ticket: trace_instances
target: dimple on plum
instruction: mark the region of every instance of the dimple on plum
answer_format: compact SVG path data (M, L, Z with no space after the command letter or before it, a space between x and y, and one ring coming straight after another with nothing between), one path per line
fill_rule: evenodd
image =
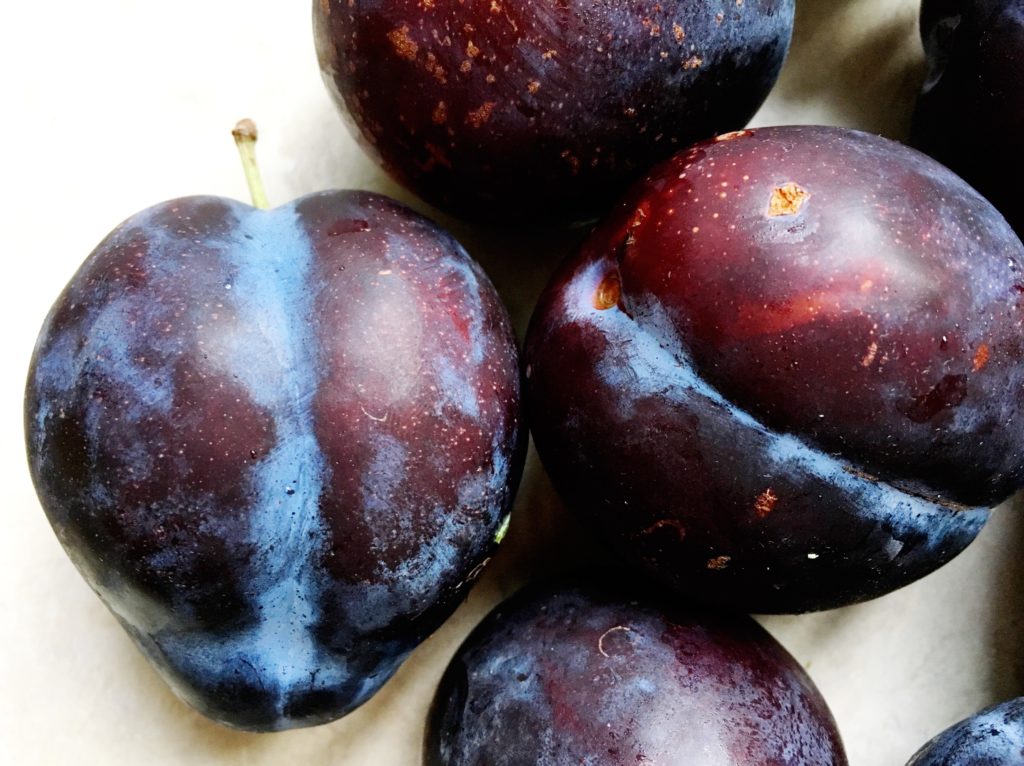
M506 311L484 274L449 235L397 203L370 193L328 191L269 212L214 197L193 197L160 204L122 223L90 256L54 306L40 334L28 380L25 417L30 468L43 506L62 544L81 572L178 694L202 712L231 726L266 731L335 719L365 701L458 603L500 536L518 479L522 449L517 351Z
M1024 249L1003 218L964 182L924 155L883 139L839 128L795 127L743 131L698 145L654 169L553 281L536 311L527 344L528 392L538 450L565 499L658 576L692 593L759 611L798 611L835 606L885 593L932 570L961 550L982 527L987 507L1005 498L1024 481L1022 306Z
M435 205L466 215L499 220L518 214L548 217L595 215L636 174L695 140L743 126L761 104L779 73L791 37L794 0L664 0L659 4L628 0L536 0L527 3L498 0L315 0L313 6L317 50L326 86L359 135L394 177Z

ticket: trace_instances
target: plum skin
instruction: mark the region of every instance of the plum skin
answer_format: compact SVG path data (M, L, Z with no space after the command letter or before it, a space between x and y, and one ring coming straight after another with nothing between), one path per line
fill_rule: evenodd
M549 218L594 216L638 173L694 141L744 126L760 105L776 80L789 45L794 19L794 0L711 1L669 0L656 4L627 0L536 0L530 3L448 0L313 0L315 42L324 81L353 131L393 177L437 207L466 216L497 221L516 213Z
M750 618L685 611L672 597L633 582L632 587L599 578L584 586L575 582L529 588L496 608L462 645L443 676L428 717L423 766L512 766L583 763L593 766L631 766L638 763L683 763L701 766L756 764L841 766L847 763L835 724L824 700L797 662Z
M691 596L756 612L797 612L836 607L887 593L935 569L965 548L987 520L987 508L1020 487L1024 473L1024 435L1019 393L1024 383L1021 340L1024 248L999 213L957 177L919 152L867 134L819 126L750 130L697 145L653 170L553 278L533 315L525 349L527 401L537 450L563 500L631 560Z
M387 680L412 649L454 609L490 554L511 505L523 458L518 355L508 315L485 275L455 240L427 220L382 196L354 191L314 194L269 212L215 197L193 197L162 203L129 219L100 244L65 289L43 326L30 368L25 411L28 458L38 495L57 536L79 570L176 693L199 711L231 727L261 731L316 724L337 718L361 704Z
M918 751L911 759L907 766L1018 766L1024 762L1024 696L987 709L952 726L935 737Z
M1019 75L1024 69L1024 0L926 0L922 3L921 28L930 70L916 108L912 131L912 143L953 169L989 199L1004 214L1020 236L1024 237L1024 197L1020 192L1020 178L1024 176L1024 79Z

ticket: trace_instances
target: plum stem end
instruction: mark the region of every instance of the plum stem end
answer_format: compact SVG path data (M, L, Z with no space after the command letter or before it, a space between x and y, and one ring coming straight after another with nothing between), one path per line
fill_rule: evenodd
M236 125L232 132L241 159L246 180L254 207L266 210L270 207L265 191L255 153L255 147L258 137L258 133L255 123L249 119L242 119Z

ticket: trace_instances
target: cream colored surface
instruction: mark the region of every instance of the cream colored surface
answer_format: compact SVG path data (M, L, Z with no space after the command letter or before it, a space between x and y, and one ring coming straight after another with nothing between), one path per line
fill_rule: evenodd
M6 373L0 381L0 430L5 522L0 540L0 762L7 764L268 764L417 766L425 707L445 663L459 642L490 606L529 576L587 558L594 547L588 534L564 514L532 452L509 538L465 606L415 654L376 698L348 718L320 728L263 736L230 732L204 720L173 698L64 556L39 508L25 468L20 410L24 376L37 330L54 297L90 250L118 221L158 200L195 193L247 196L229 131L237 117L252 116L262 128L260 155L272 203L328 187L359 187L382 191L416 203L386 180L346 134L321 85L312 48L308 2L273 0L95 0L6 3L0 37L4 114L1 123L4 281L9 291L0 306ZM898 593L858 607L806 617L765 619L767 626L809 669L837 716L853 766L897 766L937 730L983 706L1024 692L1024 652L1020 640L1024 602L1024 522L1012 507L1002 507L973 548L940 572ZM916 34L916 0L799 0L797 39L782 79L755 123L825 122L902 135L921 73L921 53ZM457 233L488 269L512 310L521 334L543 280L577 234L506 234L455 227Z

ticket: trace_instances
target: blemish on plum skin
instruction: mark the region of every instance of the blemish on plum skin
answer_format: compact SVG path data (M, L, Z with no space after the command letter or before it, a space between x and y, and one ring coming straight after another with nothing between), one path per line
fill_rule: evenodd
M439 101L432 113L432 123L439 125L444 124L447 120L447 107L445 101Z
M686 530L682 523L676 519L666 518L668 519L662 519L652 524L643 530L641 534L645 536L653 533L661 529L670 527L676 529L680 541L684 540L686 536Z
M731 557L727 555L719 555L708 560L706 566L707 569L717 571L725 569L731 561Z
M767 215L771 217L790 216L798 214L811 196L809 192L794 182L789 182L773 189L769 202Z
M621 281L618 273L610 273L599 284L593 296L593 305L595 309L603 311L613 308L618 305L621 295Z
M487 101L482 104L476 109L469 112L466 117L467 124L474 128L479 128L490 119L491 114L497 102Z
M748 137L754 135L754 131L746 129L724 133L716 136L713 140L717 143L735 140L739 138Z
M409 61L414 61L418 53L419 47L416 43L409 35L410 27L404 24L388 32L387 37L395 51L397 55Z
M604 632L598 639L598 650L601 655L607 658L612 657L604 650L604 641L609 635L618 632L632 632L632 629L623 625L617 625Z
M944 410L952 409L960 405L967 396L967 379L965 375L946 375L927 393L914 398L910 405L904 409L904 413L910 420L920 423L927 422Z
M759 495L755 501L754 508L755 516L759 519L763 519L772 513L778 500L778 496L770 487Z
M982 343L978 348L973 358L973 363L972 368L973 372L980 372L987 364L990 358L990 349L987 343Z
M865 354L860 363L862 367L870 367L877 355L878 349L878 342L872 341L869 345Z

